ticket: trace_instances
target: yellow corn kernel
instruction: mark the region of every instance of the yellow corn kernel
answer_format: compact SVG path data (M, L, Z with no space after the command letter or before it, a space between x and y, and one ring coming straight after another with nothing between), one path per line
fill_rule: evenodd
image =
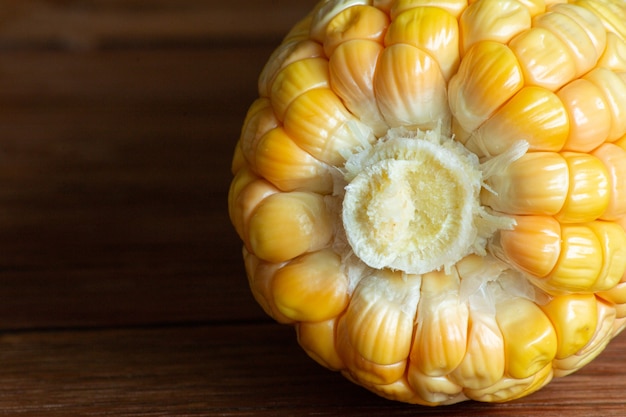
M523 140L529 143L529 151L560 151L568 137L569 131L569 118L563 103L556 94L544 88L530 86L522 89L500 108L473 133L466 142L466 147L473 152L480 156L489 156L501 154L512 146L516 141Z
M466 353L468 321L469 313L467 303L462 303L459 296L460 279L457 273L447 274L443 272L435 271L423 275L420 302L418 313L417 327L410 356L411 363L425 375L436 377L447 375L459 365Z
M480 41L487 40L495 41L506 44L515 36L531 27L531 17L529 9L516 0L497 0L495 1L476 1L470 4L463 12L459 21L459 26L462 40L461 51L462 56L474 44Z
M382 270L360 281L353 294L348 310L342 319L349 329L349 338L352 344L363 357L378 364L392 364L406 359L409 355L413 334L413 324L420 295L419 291L421 280L419 276L404 276L400 273ZM391 334L395 334L393 338L389 338Z
M592 294L577 294L573 293L553 297L547 304L540 306L551 321L556 332L558 343L556 358L560 359L568 357L576 353L590 341L596 329L597 321L597 308L596 297Z
M568 113L570 121L570 130L568 138L564 146L564 150L584 152L589 152L601 144L608 138L611 127L611 114L603 96L602 91L591 82L585 79L577 79L562 88L556 93L562 101Z
M598 67L605 68L615 72L626 72L626 41L620 38L613 33L608 33L606 36L606 47L603 54L597 64Z
M502 334L493 315L476 309L470 309L469 320L468 340L466 353L460 364L449 376L451 380L468 389L481 389L491 386L503 378L505 370L504 342Z
M452 78L448 86L448 99L452 113L458 120L462 128L469 132L474 130L487 119L503 104L522 88L524 83L522 72L517 59L511 50L506 46L500 43L492 41L482 41L473 45L462 60L458 71Z
M506 363L506 371L512 378L521 379L527 378L539 372L548 365L555 357L557 349L557 339L555 331L550 321L543 311L532 301L522 298L513 299L499 302L496 306L496 320L503 334Z
M380 396L380 397L395 401L400 401L412 404L431 406L439 405L439 403L434 403L425 401L418 395L417 395L409 384L406 377L403 376L390 384L362 384L368 389Z
M324 58L309 58L296 61L287 65L277 73L271 88L270 96L273 109L279 120L283 120L287 108L291 103L295 99L305 92L315 88L329 88L328 61Z
M514 230L500 230L498 239L492 242L492 251L518 268L536 277L545 277L553 270L559 259L561 251L561 226L553 217L545 216L515 216L516 224Z
M261 201L273 194L280 191L268 182L253 175L250 175L248 169L241 169L232 181L229 196L229 215L232 222L241 239L245 242L249 242L249 222L253 212Z
M305 92L293 101L286 111L284 123L285 130L296 144L316 158L328 164L338 166L345 160L345 153L351 151L355 148L366 144L370 137L363 137L363 132L356 128L363 125L346 109L344 105L331 89L319 88Z
M522 215L553 215L558 213L563 206L568 194L569 186L569 172L567 162L560 154L553 152L530 152L513 162L501 171L488 178L486 182L492 191L482 190L481 195L481 202L495 210L506 213Z
M558 37L548 30L539 27L535 27L518 35L510 42L509 46L519 61L524 80L527 85L539 86L554 91L574 79L576 72L576 67L567 47Z
M603 262L597 278L592 287L592 291L605 291L610 289L617 285L626 272L626 233L620 225L612 222L598 221L585 224L596 234L602 248L602 256Z
M255 160L254 165L259 174L283 191L306 190L326 194L331 192L333 187L331 175L327 166L296 145L282 127L278 127L269 131L259 139L255 153Z
M536 373L526 378L519 379L510 377L505 377L491 386L479 390L467 389L463 391L468 398L478 401L489 402L504 402L509 401L526 396L540 389L551 381L554 375L552 365L548 364Z
M305 254L291 261L276 272L272 285L272 292L276 306L283 315L299 322L316 322L328 320L340 314L348 304L348 280L342 271L341 258L330 249L324 249L320 251Z
M592 12L582 7L573 4L569 4L557 0L555 4L549 7L550 11L569 17L574 22L584 31L586 36L593 46L595 50L595 54L590 51L590 55L600 58L607 45L607 33L600 19Z
M385 36L385 45L389 46L399 43L405 43L420 48L435 58L445 79L449 80L456 70L460 61L459 52L459 37L457 21L453 16L441 8L433 7L421 7L407 10L397 15L389 27Z
M309 251L314 251L324 248L329 242L333 232L332 221L328 213L322 196L308 192L289 192L272 194L260 203L250 219L249 244L253 253L260 258L272 262L284 262Z
M258 303L268 315L280 323L290 324L294 321L281 314L273 302L272 289L272 281L276 270L282 266L282 264L263 261L248 251L244 247L243 252L244 262L249 285L253 296Z
M542 13L545 13L547 5L552 1L562 1L560 0L517 0L525 7L528 9L532 17ZM483 1L490 1L488 0L480 0Z
M591 154L570 152L562 152L561 154L567 162L570 176L570 188L568 196L560 212L554 216L562 223L578 223L592 221L603 215L609 204L611 192L610 188L609 173L601 160Z
M276 76L283 68L294 62L304 59L317 58L324 57L324 51L322 45L316 42L306 39L285 40L271 55L260 74L258 81L258 88L260 97L266 98L270 96L273 83Z
M335 335L337 318L331 318L331 319L315 323L307 322L298 323L296 327L298 343L307 353L311 357L317 362L326 367L333 370L339 370L344 368L345 366L338 353L335 343Z
M396 0L393 4L390 13L393 20L401 13L414 8L425 7L437 7L446 11L456 18L459 17L468 4L468 0Z
M599 298L596 303L597 307L597 323L595 332L589 342L581 349L573 355L562 359L555 359L553 362L555 377L562 377L578 370L596 358L604 349L613 336L614 326L616 318L615 308L601 300Z
M600 56L603 50L597 50L592 39L588 36L588 32L583 28L589 25L585 21L585 26L581 26L575 19L559 11L566 8L575 10L580 8L570 5L563 5L560 7L553 7L546 13L536 17L533 21L533 26L546 29L556 36L566 47L570 55L576 70L575 77L578 77L593 68ZM593 19L593 21L599 23L598 19Z
M626 317L626 274L617 285L610 289L606 291L601 291L596 293L596 296L602 299L609 304L613 305L615 309L616 313L616 317L621 318Z
M437 63L429 54L413 46L406 44L395 44L386 48L380 56L374 79L374 89L379 108L388 125L392 127L403 126L409 128L432 129L436 127L439 121L449 121L449 111L447 106L445 81Z
M453 403L467 399L462 393L463 387L453 382L445 375L438 376L426 375L416 368L410 367L407 374L407 381L411 388L420 398L428 403L435 404L442 404Z
M354 40L340 44L334 51L329 60L330 77L332 89L345 104L346 108L361 120L366 121L378 137L383 136L389 128L379 110L374 91L373 80L379 56L384 48L377 42L366 40Z
M354 6L363 5L368 5L372 0L321 0L315 7L311 13L312 17L310 28L309 37L323 44L323 42L326 36L329 23L331 22L333 18L341 13L345 10Z
M613 221L626 216L626 150L612 143L605 143L591 153L601 161L608 171L609 187L611 191L609 198L609 202L605 212L601 215L601 219Z
M336 47L347 41L354 40L370 40L382 44L385 32L389 23L389 18L384 12L372 6L366 5L355 5L344 10L335 16L328 24L324 41L324 48L327 56L331 56Z
M603 266L602 245L597 236L588 226L580 224L562 224L561 229L561 236L562 242L561 255L553 271L543 280L538 283L548 291L563 291L572 292L589 291L598 277Z
M600 91L611 117L610 129L606 140L612 142L622 137L626 132L626 102L623 97L626 97L626 80L610 70L603 68L597 68L585 75L584 78L594 84Z
M593 12L598 17L599 17L607 32L614 32L623 39L626 39L626 27L624 24L623 16L626 15L626 4L618 1L596 0L576 0L575 4L583 7Z
M269 98L259 98L253 102L247 113L243 126L239 142L243 156L252 169L255 169L255 153L258 146L258 142L262 136L271 130L279 126L279 122L272 108Z

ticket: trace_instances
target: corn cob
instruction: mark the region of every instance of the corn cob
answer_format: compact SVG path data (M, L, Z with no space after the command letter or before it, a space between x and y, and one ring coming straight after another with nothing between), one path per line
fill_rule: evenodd
M501 402L529 395L557 377L568 375L593 360L626 324L626 3L620 0L323 0L288 33L259 76L259 96L247 113L232 163L233 179L229 195L229 216L244 244L243 253L250 287L257 301L272 318L295 327L300 345L314 360L382 396L399 401L434 406L469 400Z

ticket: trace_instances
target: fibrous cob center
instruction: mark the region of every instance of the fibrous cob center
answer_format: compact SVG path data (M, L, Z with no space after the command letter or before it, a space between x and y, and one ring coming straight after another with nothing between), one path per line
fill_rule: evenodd
M345 164L347 184L343 203L342 218L347 240L355 254L365 263L374 269L388 268L414 274L449 268L470 253L484 254L487 239L496 229L513 227L513 219L491 215L480 205L479 196L485 172L477 157L456 141L441 136L438 130L411 132L404 129L393 129L374 146L352 155Z

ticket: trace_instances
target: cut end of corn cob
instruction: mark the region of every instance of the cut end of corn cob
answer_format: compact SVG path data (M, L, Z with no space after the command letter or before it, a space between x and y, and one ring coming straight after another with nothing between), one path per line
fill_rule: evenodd
M324 0L288 33L259 76L259 97L248 110L232 163L234 177L228 197L230 218L244 244L245 264L251 291L264 310L279 322L295 325L300 346L315 360L385 398L430 406L469 400L500 402L523 397L591 362L626 325L626 3L622 0Z

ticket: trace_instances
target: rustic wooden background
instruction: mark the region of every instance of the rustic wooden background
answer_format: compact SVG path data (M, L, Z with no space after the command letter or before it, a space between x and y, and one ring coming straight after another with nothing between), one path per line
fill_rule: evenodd
M477 415L605 416L626 414L626 337L618 337L599 359L577 374L557 381L532 397L502 405L468 403L435 409L392 403L375 396L314 363L297 346L293 329L272 323L249 295L240 255L240 243L228 221L226 206L230 159L246 108L256 96L256 76L283 33L314 4L314 0L0 0L0 415L51 416L250 416L313 415L342 416Z

